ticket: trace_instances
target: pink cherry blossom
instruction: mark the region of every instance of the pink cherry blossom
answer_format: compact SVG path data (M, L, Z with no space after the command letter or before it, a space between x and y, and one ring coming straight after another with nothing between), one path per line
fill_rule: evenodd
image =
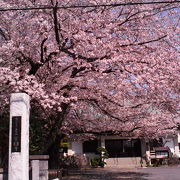
M47 122L49 129L54 129L56 134L88 133L90 138L93 133L110 132L124 136L143 137L156 137L175 131L179 112L180 88L180 64L178 50L180 46L179 41L179 3L127 6L86 8L62 9L56 9L56 3L61 6L66 5L70 6L77 5L112 3L120 3L137 2L126 0L121 1L115 0L82 1L68 0L60 1L40 0L32 1L2 0L0 3L0 8L15 7L26 7L47 5L55 7L52 9L48 9L25 11L0 11L0 98L1 104L0 113L7 111L7 106L10 93L15 92L27 92L31 97L31 106L45 114L43 117Z

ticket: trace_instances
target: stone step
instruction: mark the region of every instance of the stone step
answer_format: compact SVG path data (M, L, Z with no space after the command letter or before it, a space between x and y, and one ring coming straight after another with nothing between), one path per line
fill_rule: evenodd
M141 157L129 157L127 158L110 158L106 160L107 165L105 166L108 167L117 167L128 168L133 167L131 168L136 167L141 167Z

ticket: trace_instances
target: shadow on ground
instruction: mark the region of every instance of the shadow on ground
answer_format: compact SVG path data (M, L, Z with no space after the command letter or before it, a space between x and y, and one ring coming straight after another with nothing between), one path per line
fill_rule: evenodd
M145 178L149 176L150 175L146 173L136 172L127 171L125 172L122 170L121 169L113 171L107 170L97 170L96 169L92 170L76 171L70 172L69 176L63 178L63 180L148 180Z

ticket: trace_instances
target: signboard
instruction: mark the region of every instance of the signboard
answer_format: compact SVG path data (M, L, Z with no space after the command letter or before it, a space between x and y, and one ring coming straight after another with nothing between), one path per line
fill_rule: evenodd
M21 152L21 116L13 116L12 119L12 141L11 146L12 144L11 148L11 151L14 152Z
M168 151L157 151L156 154L156 158L160 159L163 158L168 158Z

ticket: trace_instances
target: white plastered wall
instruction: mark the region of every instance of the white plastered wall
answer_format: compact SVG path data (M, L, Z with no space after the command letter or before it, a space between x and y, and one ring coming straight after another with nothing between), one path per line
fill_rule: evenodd
M179 147L178 143L180 138L179 139L179 134L177 135L170 136L168 137L163 139L164 143L164 147L168 146L170 149L173 155L179 156Z
M83 154L82 143L83 142L71 142L71 145L68 150L68 155L81 154Z

